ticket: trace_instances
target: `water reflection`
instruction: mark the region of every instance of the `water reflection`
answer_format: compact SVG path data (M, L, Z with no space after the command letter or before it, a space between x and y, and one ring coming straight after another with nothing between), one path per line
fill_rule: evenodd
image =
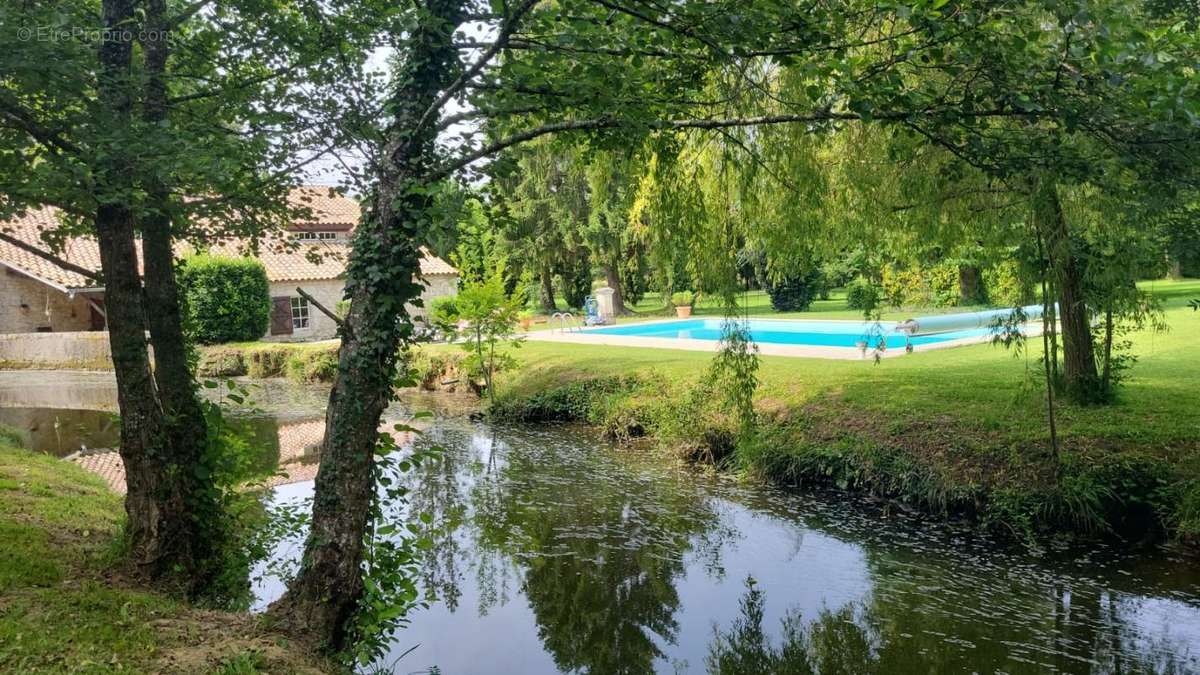
M1160 552L1156 563L1095 549L1064 551L1036 558L953 528L916 522L883 522L880 515L839 500L744 487L605 446L585 431L563 428L538 430L500 429L443 421L421 443L438 443L448 450L441 465L428 467L415 484L415 507L446 525L462 525L427 554L424 585L442 600L414 616L412 627L401 634L396 654L415 646L402 671L437 665L443 673L846 672L908 673L996 671L1015 673L1191 672L1200 667L1200 606L1196 574ZM757 580L751 595L742 584L750 575Z
M421 582L433 604L413 614L411 627L400 633L388 664L415 646L394 668L399 673L438 667L441 673L528 673L763 672L882 673L978 672L1159 673L1200 672L1200 565L1168 548L1130 554L1099 547L1052 549L1038 556L1004 547L964 528L890 515L842 499L755 487L673 466L644 452L611 448L587 431L568 427L524 429L473 424L457 411L443 411L419 442L446 448L442 460L425 465L410 480L412 510L429 513L437 544L425 554ZM273 386L266 388L268 416L242 416L243 431L282 474L275 501L301 499L310 494L323 427L319 393ZM41 436L68 412L8 409L0 412ZM256 606L262 608L283 590L268 579L256 586ZM396 419L439 402L408 399L388 413ZM299 540L283 543L275 559L293 559L300 551ZM0 400L18 400L0 377Z
M118 444L120 435L118 416L114 413L95 410L28 407L0 408L0 424L22 431L25 446L60 458L81 450L97 448L113 448Z
M1096 624L1109 630L1088 634L1081 642L1062 632L1059 622L1047 630L1049 648L1029 650L1030 645L1009 640L999 642L1014 649L1009 653L972 652L971 658L945 658L944 643L963 640L936 630L937 626L925 625L919 637L906 632L904 618L885 614L875 605L852 604L836 610L822 609L807 623L800 612L790 610L780 622L777 643L763 623L765 596L751 578L740 604L740 613L727 628L715 630L705 663L707 672L723 675L746 675L764 673L909 673L978 672L982 670L1011 673L1023 672L1104 673L1195 673L1197 664L1190 644L1172 640L1155 645L1153 636L1139 636L1133 628L1137 618L1110 595L1092 615L1087 607L1078 610L1081 619L1076 625Z

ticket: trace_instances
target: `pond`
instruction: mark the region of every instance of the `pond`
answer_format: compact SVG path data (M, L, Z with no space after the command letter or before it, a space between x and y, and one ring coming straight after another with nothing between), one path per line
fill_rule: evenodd
M1053 546L1037 553L988 539L967 527L932 521L837 495L798 494L689 469L640 449L614 448L587 430L569 426L517 428L471 421L459 402L446 406L441 398L407 398L392 411L399 417L408 409L435 409L429 431L415 442L440 445L444 456L411 476L414 508L451 532L438 538L424 560L420 585L433 599L398 636L384 671L458 673L837 672L1200 673L1200 566L1169 546L1126 552L1104 546ZM268 413L250 416L256 437L276 436L271 452L285 462L311 456L313 433L319 440L321 391L273 382L261 389L260 404ZM74 413L52 412L34 397L18 410L20 380L0 372L0 422L56 418L69 427ZM283 502L311 495L311 480L276 486L272 499ZM264 607L283 590L269 579L257 584L257 607ZM69 437L41 433L42 449L60 453ZM275 553L278 559L297 555L294 541Z

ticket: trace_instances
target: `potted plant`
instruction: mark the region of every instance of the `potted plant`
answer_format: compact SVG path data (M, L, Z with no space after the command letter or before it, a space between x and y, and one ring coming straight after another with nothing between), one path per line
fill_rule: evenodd
M534 315L532 311L528 310L524 310L518 313L518 320L521 330L528 331L534 322Z
M690 291L682 291L672 294L671 301L675 308L678 318L687 318L691 316L694 294Z

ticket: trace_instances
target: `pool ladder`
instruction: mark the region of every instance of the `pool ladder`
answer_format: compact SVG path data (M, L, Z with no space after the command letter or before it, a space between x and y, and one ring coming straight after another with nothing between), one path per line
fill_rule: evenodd
M558 330L565 333L569 330L578 331L581 327L578 321L571 312L557 312L552 315L550 320L551 330L554 329L555 321L558 321Z

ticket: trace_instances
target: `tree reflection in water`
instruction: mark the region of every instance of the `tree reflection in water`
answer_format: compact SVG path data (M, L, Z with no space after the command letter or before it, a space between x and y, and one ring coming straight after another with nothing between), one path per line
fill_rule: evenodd
M708 670L715 673L907 673L958 672L1183 673L1197 666L1191 635L1200 617L1189 602L1142 594L1145 584L1092 567L1093 576L981 543L977 546L924 523L911 528L836 501L802 500L784 493L727 486L666 467L661 461L610 449L572 429L496 429L466 423L438 425L421 441L448 448L441 461L412 476L412 508L431 515L436 544L426 554L423 584L452 613L504 616L500 623L438 618L443 632L461 624L494 642L470 655L451 656L461 672L500 672L487 659L507 649L506 640L546 652L538 658L504 660L539 672L634 673ZM736 618L730 617L737 602L721 589L725 565L763 580L744 591ZM763 606L774 592L785 609L804 597L803 615L796 609L764 624ZM423 639L438 642L441 655L454 650L453 640L431 632ZM694 631L713 620L721 627L709 643ZM1176 612L1184 624L1166 620Z
M674 618L680 603L675 580L685 571L684 555L702 558L704 567L717 571L721 540L735 534L723 526L702 493L634 471L593 483L594 489L578 490L578 476L624 470L609 463L597 462L591 453L544 453L538 443L509 447L492 434L472 436L469 454L448 452L442 465L414 485L413 508L433 514L434 523L449 523L466 512L475 535L464 545L457 535L443 536L428 554L425 582L444 600L458 600L456 563L466 557L479 584L480 614L507 598L508 583L515 580L532 610L541 642L560 670L594 673L644 673L654 671L654 660L665 657L659 644L674 644L679 626ZM445 430L422 441L462 447L464 440Z
M822 609L810 623L796 611L788 611L781 621L779 644L774 644L763 625L765 595L753 578L748 578L737 616L727 629L715 628L705 665L710 675L809 674L865 674L977 672L979 663L991 664L996 672L1021 673L1065 672L1112 675L1124 673L1155 673L1170 675L1194 672L1186 657L1179 657L1171 644L1151 644L1131 630L1130 616L1122 616L1122 604L1109 595L1076 599L1074 623L1078 626L1103 626L1109 630L1084 629L1051 631L1037 658L1021 658L1019 649L1006 653L975 653L966 661L958 650L946 650L951 627L931 616L882 614L876 596L866 603L851 603L837 610ZM1063 611L1074 601L1061 597Z
M716 630L706 661L707 672L717 675L758 675L769 673L808 674L862 673L876 671L878 664L875 658L874 639L856 620L853 605L837 611L822 610L817 619L806 625L798 612L788 612L782 620L781 644L773 646L763 627L764 594L751 577L746 582L747 590L740 603L740 614L726 631Z

